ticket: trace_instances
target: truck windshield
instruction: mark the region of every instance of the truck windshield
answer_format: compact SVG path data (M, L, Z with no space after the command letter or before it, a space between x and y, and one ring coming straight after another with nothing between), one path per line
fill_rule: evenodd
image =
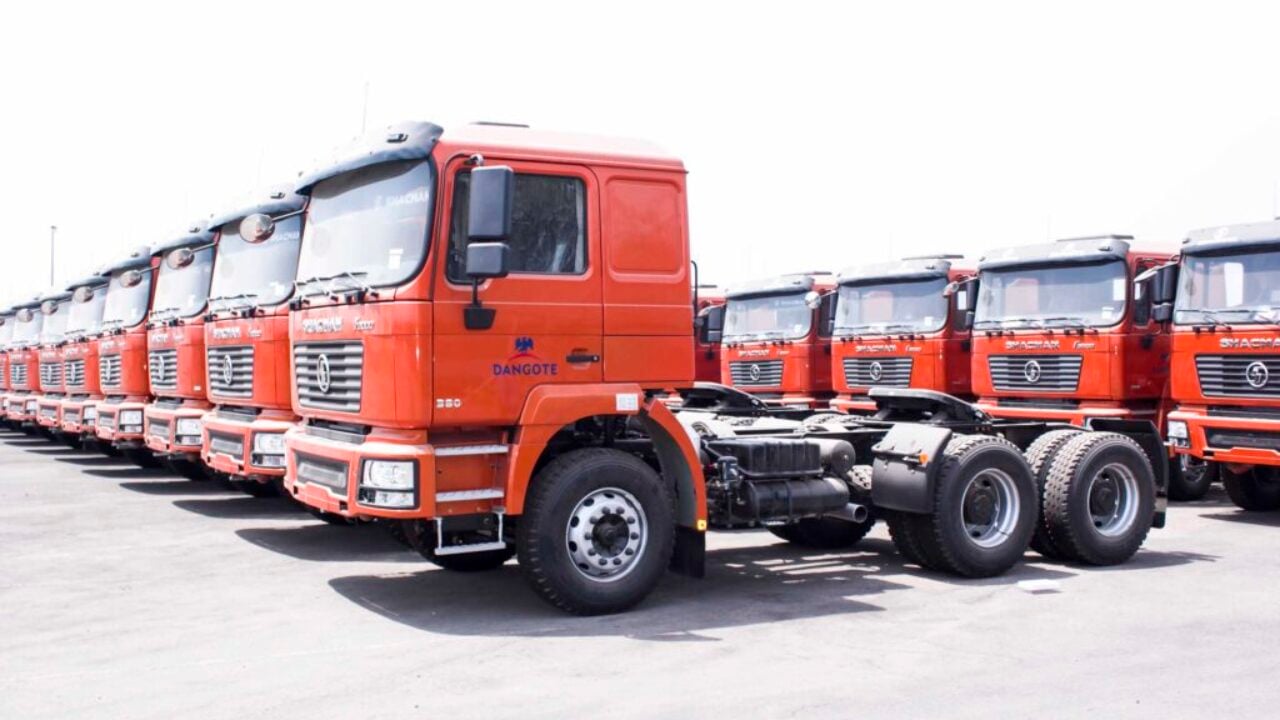
M204 310L208 298L214 257L214 248L208 247L196 252L191 263L175 270L162 261L158 273L156 290L153 305L153 315L164 317L191 317Z
M105 290L105 303L102 323L103 329L115 329L135 326L145 319L147 312L153 273L145 268L141 271L141 282L133 287L126 287L121 280L126 271L118 271L112 274L108 286Z
M944 294L948 280L940 277L934 279L850 285L842 285L838 292L835 326L836 333L864 333L905 331L932 332L942 329L947 318L948 302Z
M85 336L97 334L101 329L107 294L105 287L93 288L93 295L86 301L80 302L72 300L69 304L69 315L66 328L68 336Z
M270 237L258 244L249 243L240 236L237 223L229 223L221 228L210 294L210 309L215 311L247 306L273 306L284 302L292 293L292 284L298 264L302 223L302 215L295 215L279 221Z
M10 314L3 317L4 324L0 326L0 349L2 349L12 341L14 327L16 323L16 318Z
M726 304L723 341L743 341L773 339L799 339L809 334L813 313L804 300L805 293L787 293L789 294L739 299L730 299Z
M65 334L69 312L66 302L55 303L54 313L44 316L43 325L39 334L39 344L50 344L60 342Z
M429 161L417 160L376 165L323 181L314 188L303 235L297 275L302 293L313 294L319 291L399 285L419 272L427 251L429 226L432 208L434 172Z
M1273 249L1225 255L1187 256L1183 261L1176 296L1174 322L1180 324L1187 324L1218 321L1242 324L1274 324L1280 321L1280 252Z
M1012 327L1111 326L1123 319L1127 299L1128 283L1125 263L1119 260L1084 265L1058 265L1046 267L1022 267L982 271L975 318L975 328Z
M17 318L12 340L16 343L29 344L35 341L40 335L43 324L44 315L39 310L39 308L31 308L31 319L24 321Z

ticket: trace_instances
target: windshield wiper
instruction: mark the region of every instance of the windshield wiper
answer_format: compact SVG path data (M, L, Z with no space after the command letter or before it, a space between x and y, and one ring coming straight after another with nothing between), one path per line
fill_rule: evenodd
M241 293L237 294L211 297L208 301L211 307L214 302L228 302L238 300L251 300L259 297L257 293ZM251 301L242 305L246 307L251 307L254 305ZM225 309L230 309L230 305Z
M154 309L151 311L149 319L154 322L158 321L162 322L168 320L177 315L181 308L177 306L165 307L167 308Z
M295 281L295 289L301 292L304 287L313 284L329 283L338 280L349 280L356 285L358 290L364 293L373 293L373 288L361 282L359 278L369 275L363 271L345 271L334 275L324 276L316 276L303 280ZM301 293L300 297L308 297L322 293L331 299L338 299L339 295L331 287L321 286L319 292Z
M1067 323L1074 327L1078 327L1083 328L1088 326L1084 319L1077 316L1053 316L1039 319L1041 326L1045 326L1052 323Z
M1269 308L1265 311L1258 308L1240 307L1242 308L1224 308L1206 311L1205 310L1197 311L1203 313L1212 313L1215 317L1219 314L1226 313L1248 313L1250 321L1275 322L1277 319L1274 309Z

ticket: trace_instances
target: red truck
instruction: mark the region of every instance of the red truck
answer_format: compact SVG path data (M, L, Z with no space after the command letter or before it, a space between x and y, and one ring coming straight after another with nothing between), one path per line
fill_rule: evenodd
M275 493L284 474L284 433L298 421L291 408L291 394L288 304L293 295L306 198L291 191L275 190L258 202L214 217L209 225L218 238L209 306L204 327L208 377L206 398L215 407L204 416L202 456L207 466L230 477L236 486L254 495Z
M311 197L301 251L298 292L290 318L295 410L303 421L286 433L286 490L305 505L347 517L394 523L408 542L444 568L475 570L498 567L515 554L534 591L562 610L583 614L621 611L641 601L670 569L696 576L703 574L707 527L759 521L800 546L845 547L861 540L876 515L887 520L899 551L928 568L967 577L999 575L1021 559L1036 527L1036 477L1019 449L993 432L991 418L968 403L928 390L875 388L878 410L869 419L841 416L815 427L784 417L777 406L720 384L695 384L684 167L679 160L643 142L481 125L446 130L429 122L391 126L301 179L296 190ZM1134 477L1140 496L1125 509L1129 524L1140 528L1085 559L1100 564L1121 562L1138 549L1149 526L1163 520L1154 504L1157 482L1145 447L1118 433L1084 431L1054 468L1061 483L1075 484L1094 467L1074 461L1084 447ZM1091 526L1086 496L1064 491L1062 516L1080 530L1068 539L1091 550L1107 540ZM813 325L813 282L782 289L801 303L787 327ZM679 410L663 401L669 387L681 394Z
M833 397L830 326L824 319L829 317L835 301L833 277L824 273L801 273L762 280L730 288L727 292L721 354L721 383L750 393L772 405L798 409L826 408Z
M8 397L10 390L9 365L9 349L12 342L14 328L16 323L16 310L11 307L0 310L0 422L7 425Z
M697 380L707 382L721 382L721 338L723 329L725 297L723 291L714 285L700 285L695 290L695 371Z
M155 271L158 264L149 247L142 247L104 269L102 273L108 280L103 314L102 333L97 343L100 385L104 399L97 404L95 432L100 441L120 451L132 461L145 467L157 465L155 459L144 443L144 410L151 398L149 383L146 323L153 297Z
M40 392L37 403L36 425L42 433L51 436L60 430L62 403L65 397L65 387L63 369L63 348L70 310L71 294L64 291L45 294L41 299L40 311L45 317L39 339L39 380Z
M97 406L104 398L99 378L98 338L101 333L109 279L99 274L80 279L67 287L72 299L67 307L68 317L63 350L63 375L66 394L60 412L60 430L74 446L80 446L89 443L98 444L95 430Z
M202 222L193 225L183 234L152 249L152 255L159 261L151 310L147 324L147 347L149 382L152 399L144 408L145 446L174 470L192 479L207 479L209 471L201 458L203 443L202 417L212 407L208 400L204 325L214 266L216 235Z
M852 268L839 274L832 337L832 376L836 396L831 403L832 409L854 413L873 413L877 407L867 394L874 387L920 388L943 392L962 399L973 399L970 383L971 333L968 315L976 289L975 272L952 265L960 256L911 257L899 261Z
M39 369L39 341L44 319L38 298L15 306L15 323L8 356L10 388L6 403L6 417L12 425L25 431L33 431L37 414Z
M1233 503L1247 511L1280 511L1280 221L1212 227L1190 233L1182 246L1180 262L1160 268L1148 278L1157 320L1172 323L1171 395L1177 406L1168 415L1166 437L1179 457L1204 467L1209 478L1220 477Z

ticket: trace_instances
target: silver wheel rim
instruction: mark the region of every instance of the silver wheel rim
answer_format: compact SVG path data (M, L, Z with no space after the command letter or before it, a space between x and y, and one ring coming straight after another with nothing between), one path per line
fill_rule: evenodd
M960 510L961 520L969 541L982 548L991 548L1002 545L1012 534L1019 518L1021 501L1015 483L1010 475L999 469L990 468L977 473L966 486Z
M596 582L612 582L624 577L636 567L647 546L647 519L641 504L632 494L613 486L594 490L579 501L569 516L566 529L566 547L571 561L580 574Z
M1126 533L1135 522L1137 514L1138 484L1137 478L1129 468L1119 463L1112 463L1103 467L1095 473L1090 480L1086 494L1091 523L1097 532L1106 537L1114 537Z

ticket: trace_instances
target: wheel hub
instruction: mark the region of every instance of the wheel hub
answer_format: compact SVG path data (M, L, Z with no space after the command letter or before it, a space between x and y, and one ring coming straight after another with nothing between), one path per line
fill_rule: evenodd
M1096 531L1105 536L1112 537L1121 535L1128 531L1136 521L1139 494L1137 478L1129 468L1119 463L1111 463L1098 470L1091 479L1087 496L1091 521Z
M601 488L590 493L579 502L570 514L566 529L566 548L574 565L580 573L596 581L613 581L625 575L633 568L647 545L647 522L642 507L632 494L616 488Z
M1017 523L1020 508L1017 490L1013 479L1001 470L991 468L979 473L972 478L965 490L960 512L966 533L971 542L981 547L988 548L999 546L1011 535Z

